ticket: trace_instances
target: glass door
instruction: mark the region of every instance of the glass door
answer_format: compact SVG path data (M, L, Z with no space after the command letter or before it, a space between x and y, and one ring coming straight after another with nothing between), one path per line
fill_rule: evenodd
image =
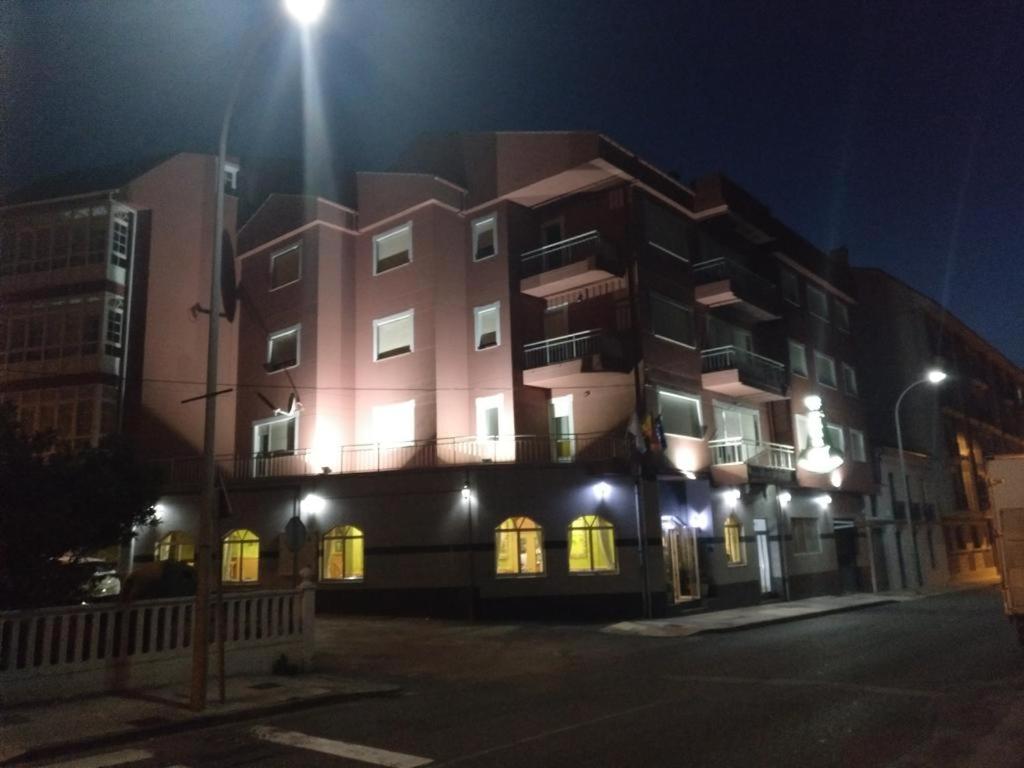
M663 554L667 593L673 604L677 604L691 600L699 599L700 595L699 577L696 544L696 533L694 529L681 523L678 518L667 516L662 518L662 532Z
M572 407L572 394L550 399L550 433L552 437L553 459L560 462L571 462L575 456L575 440Z
M757 452L760 441L760 416L758 411L728 404L714 403L715 437L726 442L719 445L719 449L723 454L719 463L741 463L747 461Z
M760 588L762 594L767 594L773 592L770 558L768 529L766 519L756 518L753 520L757 547Z

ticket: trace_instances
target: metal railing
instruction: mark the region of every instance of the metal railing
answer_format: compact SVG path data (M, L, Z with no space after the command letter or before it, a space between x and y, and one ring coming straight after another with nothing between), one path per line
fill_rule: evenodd
M702 372L707 373L737 369L741 377L746 383L780 393L786 392L786 367L780 362L734 346L723 346L702 351Z
M770 281L733 260L722 256L695 264L692 269L693 279L697 286L728 279L733 285L734 292L741 297L764 308L775 308L778 303L778 290Z
M523 346L524 360L523 365L525 369L530 369L581 358L585 356L599 353L601 349L602 330L597 329L585 331L526 344Z
M753 439L727 437L718 439L710 440L708 444L712 454L713 465L746 464L782 470L794 470L794 458L795 450L793 446L753 440Z
M521 277L529 277L583 260L591 256L603 254L606 250L606 244L599 232L593 230L582 234L573 236L525 253L521 255Z

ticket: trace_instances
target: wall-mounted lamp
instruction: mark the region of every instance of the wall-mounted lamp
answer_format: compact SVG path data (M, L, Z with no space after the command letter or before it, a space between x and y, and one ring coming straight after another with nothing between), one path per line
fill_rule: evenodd
M606 500L610 497L611 488L609 484L603 481L594 484L594 491L596 498L600 501Z
M822 494L816 498L816 501L822 509L826 509L832 502L832 497L827 494Z
M692 480L696 480L697 477L695 472L688 470L684 470L683 474L686 479Z
M461 490L461 497L464 502L468 502L470 498L470 489L468 483L465 483Z
M787 491L783 491L778 494L777 498L779 503L783 508L787 507L792 499L791 493Z
M830 482L833 487L837 489L841 487L843 480L842 473L837 469L832 472L830 476Z
M735 508L741 496L741 493L739 489L729 489L723 492L723 497L727 505L731 508Z
M705 510L700 512L694 511L689 515L689 523L691 527L702 530L706 529L708 525L708 514Z
M316 494L310 493L303 498L300 503L300 512L305 515L315 516L321 513L326 507L326 500L322 497Z

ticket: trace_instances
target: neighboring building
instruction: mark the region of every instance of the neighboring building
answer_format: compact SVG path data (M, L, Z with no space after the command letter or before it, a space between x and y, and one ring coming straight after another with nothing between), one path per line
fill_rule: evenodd
M879 269L855 269L863 310L855 316L862 357L871 362L862 375L865 400L869 403L870 429L879 451L875 461L881 489L872 523L883 533L890 562L905 562L909 573L913 555L904 521L908 495L926 584L991 579L997 575L991 541L992 510L985 456L1024 451L1024 372L940 305ZM901 405L902 440L908 459L908 489L900 488L893 409L899 392L937 365L951 376L937 388L925 383L910 391ZM899 568L891 569L888 578L893 588L899 584ZM940 530L945 557L938 555ZM913 574L907 583L917 584Z

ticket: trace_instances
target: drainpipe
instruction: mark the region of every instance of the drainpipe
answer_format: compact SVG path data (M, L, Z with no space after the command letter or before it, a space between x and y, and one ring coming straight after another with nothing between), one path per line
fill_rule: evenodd
M784 601L791 601L789 578L786 555L786 517L785 512L779 499L779 490L777 485L775 496L777 512L777 526L779 533L779 550L781 574L783 585Z

